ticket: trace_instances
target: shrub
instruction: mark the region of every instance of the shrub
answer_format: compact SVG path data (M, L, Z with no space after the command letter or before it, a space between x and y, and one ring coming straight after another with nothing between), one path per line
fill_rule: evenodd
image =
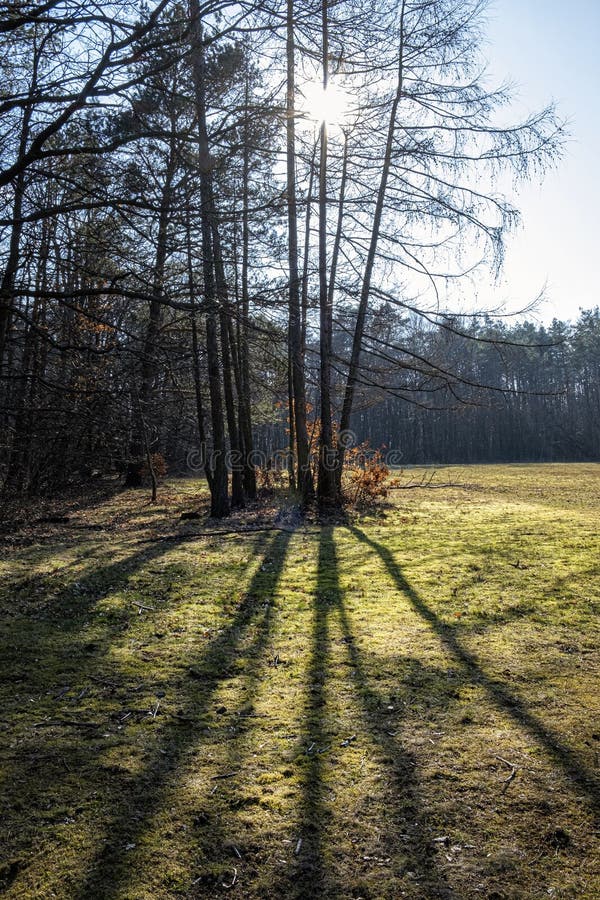
M289 480L288 472L284 469L280 468L275 468L268 466L261 466L256 469L256 481L258 489L265 492L286 486Z
M166 462L163 455L159 453L151 454L151 461L152 467L157 478L162 478L167 475L168 469ZM142 465L140 474L144 477L147 477L151 474L147 460Z
M353 505L361 507L370 505L387 496L390 471L383 458L381 450L371 451L367 441L357 447L347 450L346 461L342 478L342 492L345 500Z

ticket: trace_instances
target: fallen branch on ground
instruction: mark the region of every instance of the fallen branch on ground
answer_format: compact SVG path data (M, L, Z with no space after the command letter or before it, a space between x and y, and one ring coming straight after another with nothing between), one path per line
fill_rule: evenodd
M500 756L496 756L496 758L512 770L503 783L502 792L503 793L505 792L509 785L515 777L517 772L517 768L514 764Z
M423 489L436 489L456 487L457 488L464 488L468 485L461 483L453 483L450 482L439 484L423 483L419 483L403 485L392 485L388 487L388 490L406 490L422 488Z
M39 722L33 724L34 728L59 726L66 727L99 728L105 727L101 723L62 719L52 719Z
M287 528L275 526L262 526L260 527L254 527L235 529L221 529L217 530L180 534L171 534L159 537L143 539L140 543L153 543L171 541L184 541L193 540L199 538L209 538L215 536L236 535L240 535L265 532L279 532L292 534L301 529ZM301 530L302 534L317 534L319 533L315 528L311 531L302 528Z

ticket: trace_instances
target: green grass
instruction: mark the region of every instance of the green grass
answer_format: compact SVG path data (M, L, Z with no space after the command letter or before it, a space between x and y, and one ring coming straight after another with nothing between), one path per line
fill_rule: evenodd
M68 525L33 527L4 540L0 590L2 691L0 710L0 888L8 898L115 898L137 900L233 896L253 898L595 898L600 896L600 748L598 643L600 465L530 465L441 469L433 483L461 485L394 492L385 508L338 525L191 538L190 533L216 526L179 520L181 512L206 503L196 482L168 482L154 508L140 494L126 493L72 513ZM265 524L271 512L258 510L238 518Z

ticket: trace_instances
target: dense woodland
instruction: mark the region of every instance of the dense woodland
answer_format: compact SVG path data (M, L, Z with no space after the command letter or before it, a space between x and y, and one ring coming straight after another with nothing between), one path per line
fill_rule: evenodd
M576 324L554 321L550 327L529 322L502 325L480 322L461 323L460 332L467 337L457 337L457 323L446 323L453 330L422 333L408 329L402 338L431 356L433 349L440 367L456 376L452 384L444 384L438 391L420 390L417 384L413 404L392 396L381 396L378 403L355 413L354 426L360 436L368 434L373 445L397 449L395 460L401 463L546 461L597 460L600 454L600 314L598 310L582 312Z
M582 313L578 322L543 326L487 316L458 316L461 283L477 270L499 271L504 237L518 220L517 210L499 192L499 176L537 177L559 157L564 131L551 106L520 122L507 121L509 91L489 84L480 59L485 3L474 0L323 0L319 2L88 2L0 3L0 476L5 494L58 491L65 483L118 472L133 487L146 475L203 470L209 482L212 514L223 515L256 493L256 466L287 447L288 479L303 498L338 504L348 435L395 452L392 462L597 459L600 422L600 319L598 310ZM311 104L309 87L319 82L329 98L344 91L344 111L320 113Z

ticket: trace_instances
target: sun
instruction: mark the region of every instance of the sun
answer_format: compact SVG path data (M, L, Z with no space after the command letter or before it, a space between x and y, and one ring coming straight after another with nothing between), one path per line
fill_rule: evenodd
M325 122L329 125L342 125L348 113L350 97L341 87L331 82L325 90L320 82L312 81L304 84L300 90L303 100L301 107L303 115L307 118L317 122Z

